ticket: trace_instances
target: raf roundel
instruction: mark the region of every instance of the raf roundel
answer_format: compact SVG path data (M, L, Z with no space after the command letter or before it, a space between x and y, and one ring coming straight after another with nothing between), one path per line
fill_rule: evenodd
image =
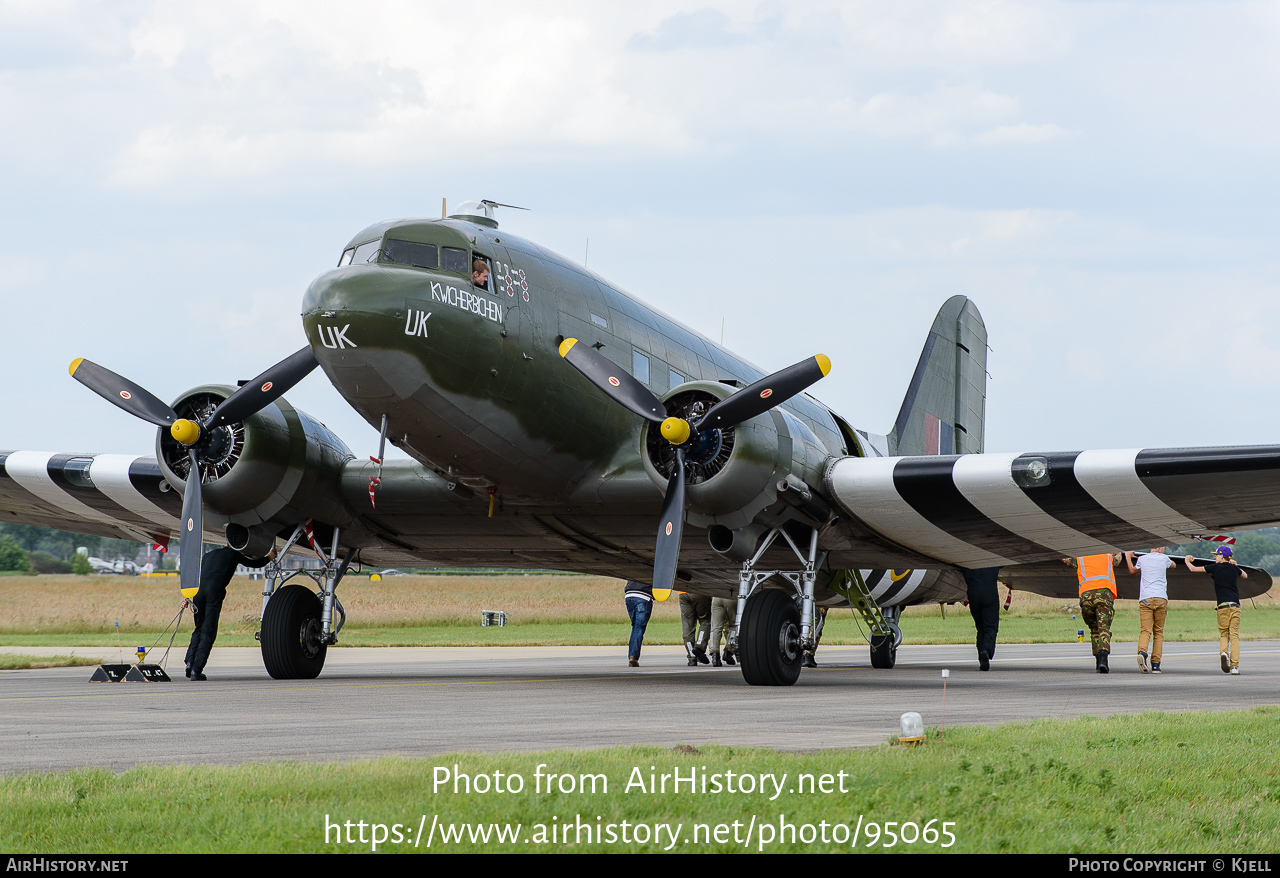
M759 395L761 399L766 399L771 396L773 391L767 387L765 390L761 391Z
M607 379L611 385L616 387L620 385L620 381L615 377L611 376Z
M665 535L670 536L672 532L673 526L671 522L668 522L665 527Z
M273 387L273 382L268 381L261 386L261 392L267 392Z
M194 523L193 518L188 518L187 523L187 531L190 532L193 530L193 525Z
M125 390L121 390L119 394L123 399L127 400L131 399L131 395L129 391Z

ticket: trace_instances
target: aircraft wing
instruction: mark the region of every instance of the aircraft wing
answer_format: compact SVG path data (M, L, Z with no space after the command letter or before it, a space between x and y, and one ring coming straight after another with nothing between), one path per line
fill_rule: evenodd
M1280 446L1237 447L982 454L885 458L839 458L828 468L826 482L831 495L849 515L893 543L936 560L968 569L1056 561L1068 557L1187 543L1196 535L1272 526L1280 523Z
M0 451L0 520L149 543L177 534L183 498L165 482L155 457L111 454L86 454L21 451Z
M1078 599L1078 581L1075 569L1058 560L1012 566L1002 569L999 581L1016 590L1073 601ZM1197 573L1188 570L1180 557L1175 557L1177 564L1166 571L1169 600L1215 601L1216 597L1211 576L1204 572ZM1272 578L1265 570L1239 565L1249 576L1237 582L1241 598L1251 598L1266 593L1272 585ZM1140 576L1129 574L1123 560L1115 568L1118 595L1120 599L1136 600L1139 595ZM1196 558L1196 562L1202 565L1213 563L1212 559Z

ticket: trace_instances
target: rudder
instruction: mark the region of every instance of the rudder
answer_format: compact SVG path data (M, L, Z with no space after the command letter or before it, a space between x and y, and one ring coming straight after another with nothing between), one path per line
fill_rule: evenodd
M935 318L893 428L887 436L890 455L961 454L983 452L984 436L987 335L981 315L971 299L957 294L946 301Z

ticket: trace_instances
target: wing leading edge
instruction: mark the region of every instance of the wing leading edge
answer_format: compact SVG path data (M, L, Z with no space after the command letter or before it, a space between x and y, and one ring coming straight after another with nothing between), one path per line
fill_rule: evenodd
M1197 534L1272 526L1280 522L1280 446L1129 450L883 458L840 458L829 467L826 480L832 496L847 512L889 540L945 563L974 568L1053 561L1065 557L1189 542Z

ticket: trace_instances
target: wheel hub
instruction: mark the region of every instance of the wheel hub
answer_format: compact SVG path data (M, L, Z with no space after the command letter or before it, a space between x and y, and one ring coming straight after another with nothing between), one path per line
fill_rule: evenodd
M322 646L321 639L321 628L319 619L312 617L305 620L300 629L300 645L303 652L309 659L318 655Z
M793 621L787 620L782 625L779 632L779 650L784 660L789 663L795 661L801 654L801 640L799 627Z

